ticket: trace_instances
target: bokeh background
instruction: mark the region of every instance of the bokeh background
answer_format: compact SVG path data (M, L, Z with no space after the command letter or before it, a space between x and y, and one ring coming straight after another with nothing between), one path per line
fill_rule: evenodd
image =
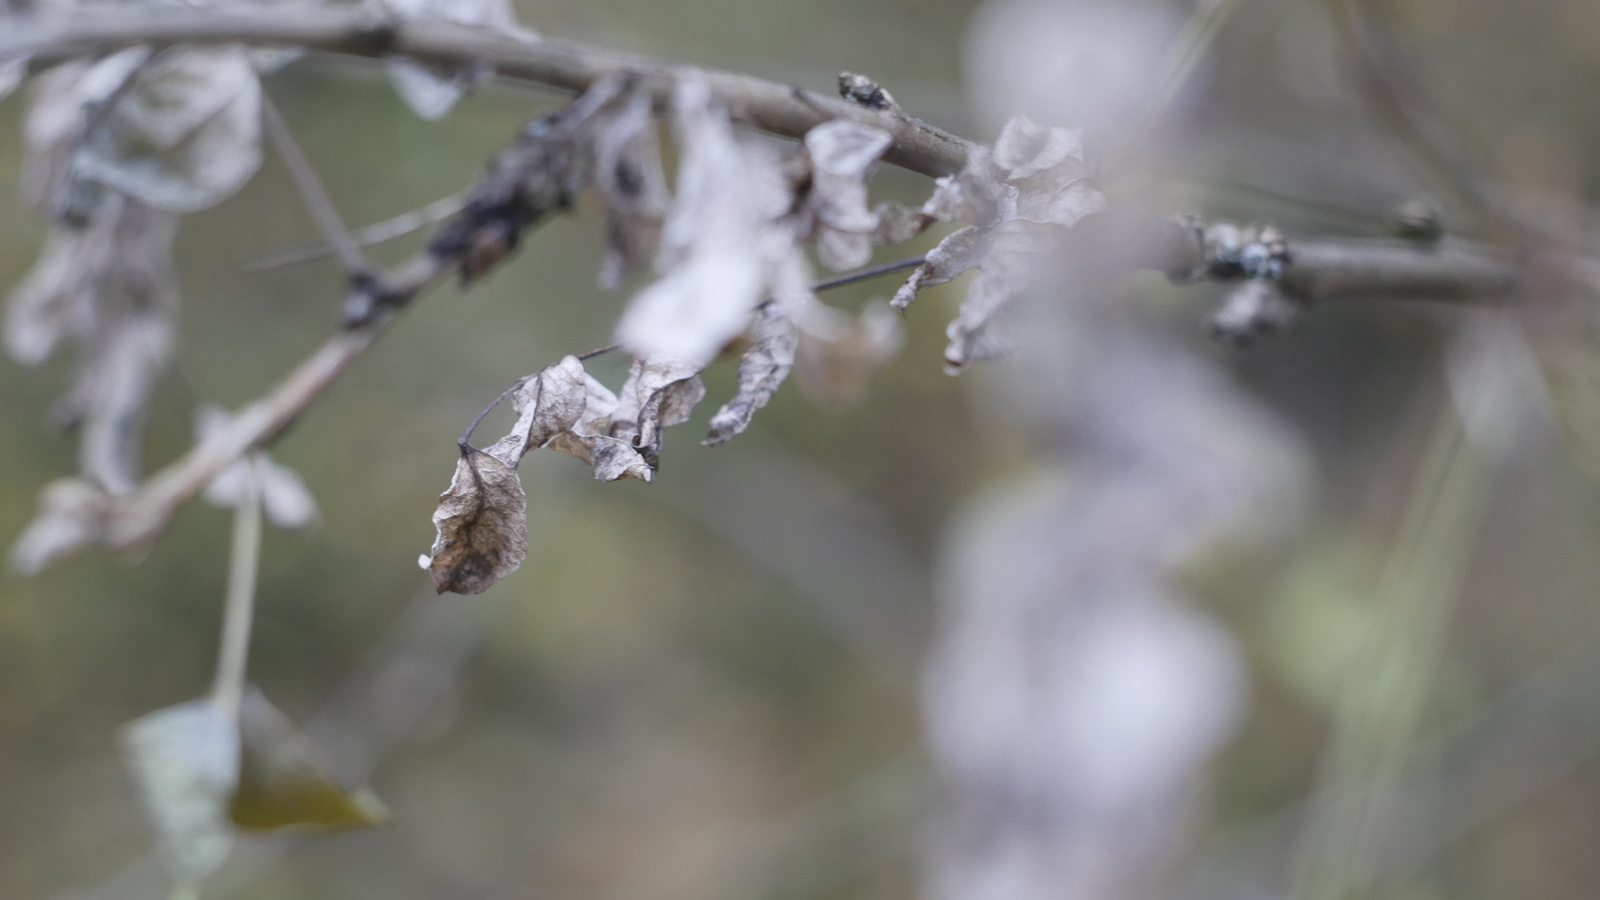
M346 777L369 777L396 817L381 831L252 840L207 892L245 898L560 898L564 900L900 899L918 895L929 821L944 795L919 713L923 659L937 632L951 530L987 492L1036 470L1051 451L998 395L994 373L942 374L943 331L966 281L929 291L905 320L906 346L854 406L817 403L793 382L728 446L697 447L706 420L734 385L730 360L707 373L710 399L668 439L657 483L593 484L584 465L555 453L526 458L531 550L523 569L480 598L435 597L416 564L463 425L517 377L604 342L626 297L596 288L604 210L589 199L532 235L515 261L466 294L448 286L424 298L270 452L302 472L323 510L315 533L266 535L251 675L272 700L312 728ZM1410 559L1403 536L1451 410L1445 359L1462 311L1381 300L1319 307L1292 334L1242 353L1209 345L1200 320L1219 292L1140 277L1125 288L1143 326L1211 361L1297 434L1314 481L1306 513L1262 548L1212 547L1185 565L1187 594L1231 631L1247 663L1248 709L1181 809L1186 836L1161 889L1175 896L1273 896L1283 890L1305 801L1325 788L1341 722L1402 720L1397 741L1355 771L1390 778L1404 834L1361 890L1395 898L1591 897L1600 892L1600 605L1600 495L1555 428L1536 429L1500 461L1456 471L1451 489L1476 498L1429 565L1446 586L1441 650L1407 655L1429 632L1381 573ZM0 897L159 896L162 876L116 741L121 722L203 693L210 681L225 573L229 512L195 503L144 560L86 553L33 578L0 581ZM1327 6L1246 0L1229 16L1161 141L1162 200L1212 216L1275 222L1292 234L1379 235L1394 205L1439 186L1369 111L1350 75ZM1582 228L1600 146L1600 114L1589 89L1600 68L1600 6L1571 0L1391 0L1371 4L1385 52L1395 54L1464 160L1551 222ZM794 0L778 3L551 0L520 5L522 21L545 34L735 70L829 92L840 69L871 73L912 113L969 137L992 138L967 29L979 5L965 0ZM220 207L185 218L176 248L184 295L180 360L153 399L145 458L158 465L188 446L196 402L242 405L336 327L340 274L330 262L247 272L250 259L315 238L282 167L271 156L256 180ZM376 222L463 188L527 118L562 100L537 88L491 85L435 124L410 115L375 66L309 57L266 81L350 223ZM0 536L21 533L44 483L73 469L73 442L42 427L71 360L32 370L0 363ZM45 229L0 180L0 283L14 283L30 265ZM1367 651L1423 660L1415 708L1354 678ZM18 171L23 97L0 103L0 172ZM874 180L875 197L920 203L927 179L887 167ZM892 278L827 294L850 311L893 291ZM626 362L607 358L590 368L614 383ZM419 245L413 237L375 251L393 261Z

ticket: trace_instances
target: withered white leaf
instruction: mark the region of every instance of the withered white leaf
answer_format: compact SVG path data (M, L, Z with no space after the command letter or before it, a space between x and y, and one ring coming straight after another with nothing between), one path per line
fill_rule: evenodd
M892 136L883 130L845 120L834 120L815 127L806 134L804 142L812 166L812 182L806 205L817 221L817 245L819 260L835 271L858 268L871 259L873 233L879 228L879 217L868 208L866 180L878 160L893 142Z
M444 116L468 89L487 79L491 72L486 66L474 66L458 70L424 65L404 59L390 59L386 65L393 85L403 101L421 118L435 120ZM521 27L508 0L371 0L368 5L379 13L408 21L437 21L488 28L519 37L535 37L534 33Z
M546 446L569 454L591 465L596 480L613 481L623 477L631 477L646 481L652 480L653 470L630 441L610 436L613 417L620 405L618 397L593 377L585 375L585 409L580 417L568 431L556 435Z
M897 291L892 305L903 310L923 287L945 282L971 267L982 270L972 283L959 315L947 328L946 372L957 373L971 360L1003 356L1014 343L1004 320L1012 316L1013 301L1028 270L1027 258L1055 229L1071 227L1087 215L1105 208L1104 196L1090 183L1079 131L1036 124L1020 116L1007 123L992 152L975 147L961 173L939 179L934 193L921 212L942 221L964 221L973 226L948 235Z
M735 137L726 109L714 99L704 79L690 78L680 81L674 94L675 128L682 154L675 200L664 228L656 266L666 274L635 296L617 324L617 338L637 358L684 360L703 367L726 343L742 331L761 295L770 267L793 251L793 230L775 226L791 205L789 189L775 157L762 146L742 143Z
M479 594L518 568L526 555L526 498L514 466L493 455L469 447L463 448L449 489L441 495L433 520L437 533L427 564L437 593Z
M152 48L140 46L124 49L92 62L72 61L53 67L35 79L32 96L24 127L28 153L24 168L23 189L29 203L37 208L57 213L71 209L63 194L71 181L70 161L86 127L96 118L93 112L117 94L153 53Z
M513 402L518 418L510 433L484 450L512 467L528 452L544 445L558 434L570 430L582 417L587 406L587 376L579 359L571 355L523 380L513 393Z
M519 567L526 554L526 499L515 468L524 454L568 432L582 420L588 405L589 379L576 357L569 356L523 380L512 394L518 419L509 433L484 451L464 447L449 489L442 496L432 519L438 532L430 553L419 561L430 571L436 590L468 594L480 593Z
M141 66L104 118L88 131L70 163L73 176L96 181L160 209L184 212L211 207L239 189L258 170L261 160L261 88L249 51L241 45L174 47L153 56Z
M253 685L241 697L238 724L240 751L238 781L227 810L234 825L254 829L273 829L291 826L308 826L323 829L371 827L388 821L388 811L369 788L348 789L340 785L329 772L313 742Z
M1012 318L1019 306L1014 302L1024 289L1031 269L1052 248L1049 236L1040 232L1049 228L1014 219L996 229L978 275L974 278L957 316L947 327L948 344L944 356L946 373L957 374L972 360L1001 358L1013 350L1017 344L1018 332Z
M119 195L109 195L98 204L82 229L59 225L51 231L38 262L11 295L6 324L6 347L17 361L34 366L49 357L63 337L72 337L83 346L83 360L74 387L58 404L54 416L61 425L81 425L80 468L115 495L130 492L137 482L139 439L145 400L170 358L175 338L178 297L170 255L177 217Z
M873 210L880 223L873 235L874 243L882 245L897 245L911 240L925 231L934 219L918 210L910 208L898 203L887 201L879 204Z
M922 208L922 213L940 221L956 221L987 228L1015 215L1017 199L1017 187L1004 183L987 147L976 146L969 153L968 160L960 172L937 179L934 192Z
M805 327L800 330L794 370L801 386L814 400L834 406L844 406L860 399L872 374L896 356L904 343L902 319L887 303L877 301L867 305L856 318L835 309L818 304L819 315L807 316Z
M650 95L636 90L596 116L593 124L595 183L608 208L607 255L601 270L601 284L610 289L618 286L654 252L672 199L662 170L659 141Z
M1018 189L1015 218L1070 227L1086 215L1104 209L1104 197L1090 183L1088 166L1084 159L1081 130L1037 125L1023 116L1009 121L995 145L993 160L1005 173L1006 181Z
M253 453L255 484L267 520L277 527L288 530L306 529L315 525L319 519L316 501L295 469L275 463L265 451ZM215 478L205 489L203 496L208 503L224 508L238 508L251 481L247 463L241 459L236 461ZM221 407L207 404L197 409L195 425L196 443L202 442L212 435L229 427L233 416Z
M700 367L681 360L658 359L654 360L635 360L628 378L619 394L619 405L613 416L612 436L630 439L653 471L657 466L657 458L665 428L688 421L693 409L705 395L705 388L699 376Z
M755 412L766 405L793 368L800 335L798 325L775 302L762 307L750 330L751 344L741 358L738 369L738 386L735 396L714 415L710 424L710 431L702 444L713 445L721 443L744 431L748 426Z
M10 562L13 569L23 575L34 575L56 560L101 540L115 501L102 488L81 479L65 478L51 482L41 492L39 512L15 544L11 552Z
M926 257L896 292L891 302L894 309L903 310L915 300L917 293L925 288L949 282L966 271L980 265L992 237L986 229L970 226L948 234Z
M239 761L239 735L234 718L207 698L152 712L124 726L123 737L127 760L159 835L169 864L181 885L195 886L222 863L233 844L233 830L228 815L229 802L237 784Z

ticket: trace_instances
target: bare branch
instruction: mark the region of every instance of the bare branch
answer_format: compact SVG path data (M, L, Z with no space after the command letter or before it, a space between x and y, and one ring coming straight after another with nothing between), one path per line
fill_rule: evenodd
M355 230L351 235L359 247L367 247L394 239L438 223L461 211L466 201L466 193L454 193L425 206ZM261 271L318 260L336 254L332 245L319 243L294 247L249 260L242 265L243 271Z
M435 22L401 22L355 8L225 8L138 9L109 5L79 6L71 16L13 24L0 37L0 60L30 56L35 67L127 46L230 42L282 46L373 58L397 55L440 65L486 64L503 77L531 81L578 93L607 76L630 72L663 108L676 81L692 71L702 75L735 119L765 131L794 138L831 119L847 119L883 129L895 137L884 161L935 177L961 169L971 145L967 141L897 111L875 109L835 97L738 74L706 70L569 42L510 35L486 29Z
M262 114L267 133L289 171L304 204L348 274L354 279L369 275L371 268L356 240L343 221L315 170L305 156L288 125L270 98L262 97Z

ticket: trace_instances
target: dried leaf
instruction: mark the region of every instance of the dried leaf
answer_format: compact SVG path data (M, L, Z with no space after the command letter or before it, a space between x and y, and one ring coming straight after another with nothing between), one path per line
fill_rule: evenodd
M674 205L665 225L657 265L665 275L634 297L618 323L617 338L636 358L677 359L704 367L730 339L742 333L770 272L794 250L793 230L778 224L790 207L790 192L776 159L761 146L743 144L735 138L726 110L712 98L708 84L698 79L681 80L675 93L675 127L682 156Z
M949 282L969 269L979 265L988 249L991 238L989 231L975 227L967 227L948 234L927 256L925 261L914 270L907 280L896 292L891 302L894 309L903 310L915 300L917 293L925 288Z
M13 569L23 575L34 575L56 560L102 540L105 524L114 508L115 500L99 487L81 479L67 478L51 482L42 490L39 512L12 548L10 563Z
M922 208L922 213L939 221L958 221L982 227L992 226L1015 215L1018 189L1003 182L988 149L980 146L972 148L962 172L936 179L934 192Z
M333 779L308 736L303 733L258 690L252 687L242 697L238 725L240 749L238 782L227 811L233 824L250 829L272 829L295 825L331 829L370 827L386 823L389 813L369 789L346 790Z
M1104 196L1088 181L1080 131L1038 125L1020 116L1007 123L993 151L974 149L961 173L939 179L934 193L921 212L934 219L965 221L974 226L948 235L896 293L892 304L903 310L922 288L948 281L971 267L983 270L972 282L958 318L947 329L950 342L945 355L946 371L955 374L973 359L995 358L1009 352L1015 344L1004 323L1029 269L1027 258L1052 240L1052 229L1071 226L1105 206Z
M175 338L178 297L170 256L176 217L114 194L103 199L83 229L60 226L53 229L37 263L11 296L6 325L6 344L12 356L25 364L36 364L48 358L62 338L70 336L82 345L84 360L72 391L57 404L55 419L64 426L81 424L80 461L82 472L116 495L131 491L137 483L140 433L145 400L170 358Z
M812 182L807 198L807 207L817 221L817 245L819 258L826 266L837 271L860 267L870 260L873 234L880 225L877 215L867 207L867 179L878 160L893 142L892 136L880 129L844 120L835 120L815 127L806 134L804 142L812 166Z
M582 417L587 406L587 377L580 361L570 355L524 380L513 393L513 402L518 418L510 433L484 451L514 468L524 454L545 444L558 434L570 430Z
M239 758L239 734L234 719L207 698L159 710L127 724L123 733L127 759L161 839L170 865L181 884L195 885L222 864L232 846L233 830L228 818L228 805L238 780Z
M885 202L877 205L874 210L879 222L878 228L873 235L874 242L881 245L897 245L911 240L924 232L935 221L932 217L898 203Z
M114 107L85 136L71 163L73 176L96 181L160 209L184 212L210 207L238 190L255 172L261 161L260 83L248 52L241 44L204 47L176 47L155 55L136 73L130 86L115 98Z
M299 530L313 527L319 520L318 508L314 497L294 469L278 464L263 451L252 454L255 471L255 482L266 518L276 527L287 530ZM207 502L223 508L237 508L250 488L250 473L245 461L241 459L229 466L208 485L203 495ZM203 442L210 436L229 427L234 417L220 407L208 404L200 407L196 415L195 430L196 444Z
M594 130L595 183L608 207L607 256L602 266L601 283L608 288L617 287L655 252L671 200L660 160L660 148L651 99L647 93L636 91L595 119Z
M705 445L719 444L744 431L748 426L754 413L766 405L788 375L794 363L800 335L796 323L775 303L762 307L751 330L751 344L742 357L738 369L738 385L736 395L713 416Z
M513 464L473 448L463 448L450 488L443 494L432 518L438 533L427 562L436 591L470 594L481 593L520 566L526 554L526 499Z
M29 152L25 165L24 192L30 204L40 209L55 212L72 212L66 195L71 180L69 163L87 125L98 117L93 113L118 93L154 52L148 47L131 47L92 62L78 61L65 63L48 70L35 80L33 94L24 129Z
M867 305L856 318L828 307L818 307L819 316L808 316L805 327L801 329L795 360L795 373L803 389L815 400L832 406L845 406L860 399L871 375L899 353L904 341L901 317L886 303L879 301Z
M486 81L493 71L485 66L472 66L456 70L435 66L428 66L405 59L393 59L386 62L391 81L402 100L420 117L429 120L443 118L466 91ZM521 37L533 38L537 35L519 26L509 0L377 0L371 4L379 13L408 21L434 21L488 28Z
M705 389L699 375L699 367L679 360L636 360L619 395L619 406L613 415L612 436L631 440L652 471L657 468L663 429L688 421L694 407L704 397Z
M1015 304L1037 259L1049 253L1052 244L1037 231L1040 227L1014 219L996 229L978 275L974 278L957 316L947 327L948 345L944 355L946 373L957 374L972 360L1002 358L1017 347L1017 329L1011 320L1017 308Z

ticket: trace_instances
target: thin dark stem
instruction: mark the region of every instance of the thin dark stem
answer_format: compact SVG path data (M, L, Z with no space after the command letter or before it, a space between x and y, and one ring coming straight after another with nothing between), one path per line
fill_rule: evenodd
M474 449L470 443L471 436L484 418L502 402L527 382L527 377L515 382L479 413L457 441L463 455Z
M344 223L315 170L306 157L281 114L268 97L262 96L262 114L267 133L279 155L287 167L304 204L347 273L354 278L367 276L372 270L357 241Z
M926 262L926 255L923 254L859 270L822 281L812 285L812 291L818 292L840 287L918 266Z

